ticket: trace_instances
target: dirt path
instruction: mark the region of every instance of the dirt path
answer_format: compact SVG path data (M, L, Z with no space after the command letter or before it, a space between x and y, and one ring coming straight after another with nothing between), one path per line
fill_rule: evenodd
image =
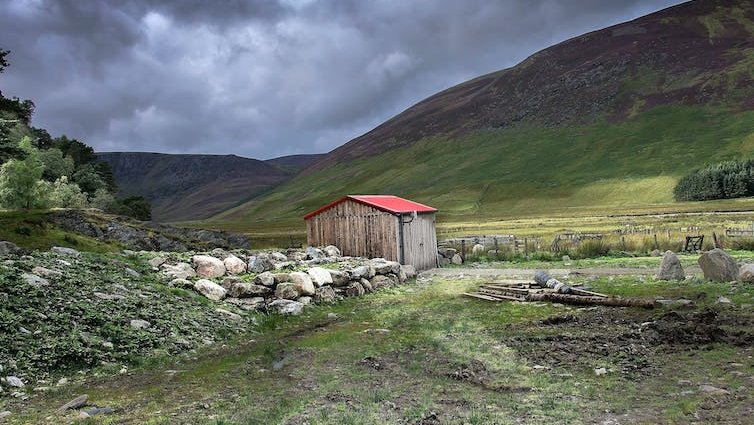
M471 279L475 278L504 279L532 279L537 269L492 268L437 268L422 272L420 276L423 278L442 277L447 278L467 278ZM563 278L571 277L579 275L584 276L623 276L627 275L646 276L650 276L657 273L657 267L600 267L578 268L549 269L549 271L554 277ZM690 275L701 273L700 267L686 267L685 272Z

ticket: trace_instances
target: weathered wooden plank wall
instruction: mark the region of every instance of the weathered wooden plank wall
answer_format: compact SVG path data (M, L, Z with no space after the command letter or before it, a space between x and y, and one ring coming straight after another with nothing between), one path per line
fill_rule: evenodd
M404 247L404 264L413 264L417 270L425 270L437 266L437 245L435 225L435 213L425 214L419 214L412 220L410 214L403 215Z
M362 256L370 258L381 257L398 262L397 217L391 214L357 202L347 200L307 220L307 238L309 246L318 246L335 245L340 249L343 255L354 256Z

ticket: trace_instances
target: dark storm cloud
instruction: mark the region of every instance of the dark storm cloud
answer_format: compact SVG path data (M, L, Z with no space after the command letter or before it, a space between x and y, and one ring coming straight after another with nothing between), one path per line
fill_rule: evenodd
M533 1L442 0L436 1L316 1L306 0L230 1L188 0L163 1L129 0L93 1L13 0L0 3L0 48L11 49L11 65L0 78L0 88L5 94L33 99L37 105L35 125L85 140L99 150L127 150L208 153L230 153L263 158L294 153L327 151L348 141L430 94L479 75L514 65L535 51L578 34L627 20L675 4L676 0L570 1L545 0Z

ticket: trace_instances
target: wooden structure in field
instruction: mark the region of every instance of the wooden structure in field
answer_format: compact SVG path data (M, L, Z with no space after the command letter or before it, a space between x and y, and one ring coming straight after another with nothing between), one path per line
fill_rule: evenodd
M411 264L418 270L423 270L437 266L437 243L435 227L435 208L391 195L348 195L304 216L307 226L307 241L310 246L336 245L344 255L374 258L380 257L403 264Z

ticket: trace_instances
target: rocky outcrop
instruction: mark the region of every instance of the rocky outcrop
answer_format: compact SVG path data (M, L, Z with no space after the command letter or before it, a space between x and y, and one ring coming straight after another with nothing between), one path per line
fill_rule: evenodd
M718 282L725 282L736 281L739 276L739 269L735 260L727 253L721 249L716 248L702 254L698 261L699 264L702 269L705 279Z

